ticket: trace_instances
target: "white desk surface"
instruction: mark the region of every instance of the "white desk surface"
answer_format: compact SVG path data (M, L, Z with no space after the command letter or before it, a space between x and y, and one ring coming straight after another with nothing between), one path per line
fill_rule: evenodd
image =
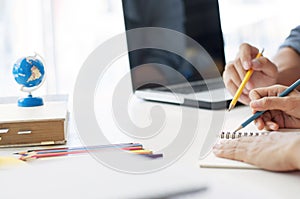
M201 127L198 134L191 146L187 151L176 163L160 172L146 175L136 175L117 172L106 167L88 155L72 156L74 157L31 161L26 167L22 166L14 168L0 169L0 198L12 198L120 198L132 190L143 189L142 187L150 187L161 183L162 188L165 184L184 181L190 180L192 184L207 185L207 190L198 194L195 198L269 198L276 199L287 198L291 199L300 197L300 172L278 173L260 170L218 169L199 168L198 160L201 148L204 141L205 135L211 123L211 119L212 111L172 105L155 103L142 101L137 99L133 99L130 104L129 109L131 119L136 123L143 126L149 124L149 110L154 106L161 106L166 114L166 135L160 135L155 137L156 141L150 140L139 141L148 148L154 150L163 147L168 144L177 128L181 116L177 114L182 109L190 111L196 111L199 115L199 119L201 122ZM106 116L112 113L110 109L103 107L98 107L97 116L98 120L104 121L103 130L109 128L110 132L108 136L113 141L117 141L121 142L127 139L113 123L113 119ZM251 114L248 107L240 107L227 114L226 112L222 129L227 130L232 130ZM73 128L69 128L69 146L78 146L80 144L80 138ZM11 156L12 152L20 151L25 149L0 149L0 156L7 155ZM255 126L251 125L244 130L248 131L255 130ZM214 126L223 121L213 121ZM222 115L222 111L216 112Z

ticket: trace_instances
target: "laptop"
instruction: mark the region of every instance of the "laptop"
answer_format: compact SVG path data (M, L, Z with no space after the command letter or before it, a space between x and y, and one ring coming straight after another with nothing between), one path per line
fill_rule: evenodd
M141 31L133 36L127 35L127 41L128 49L133 49L128 52L131 72L131 78L133 90L136 96L145 100L183 105L203 108L208 109L225 109L231 101L232 97L225 88L222 78L222 74L225 66L225 57L223 36L221 26L218 0L122 0L125 27L127 31L149 27L156 28L162 28L162 33L155 37L166 49L174 49L177 53L163 49L147 47L140 49L135 49L136 43L145 42L151 45L151 41L156 42L151 37L154 33L145 31ZM187 39L179 39L168 32L172 30L187 35ZM205 52L197 51L193 42L196 42L202 46Z

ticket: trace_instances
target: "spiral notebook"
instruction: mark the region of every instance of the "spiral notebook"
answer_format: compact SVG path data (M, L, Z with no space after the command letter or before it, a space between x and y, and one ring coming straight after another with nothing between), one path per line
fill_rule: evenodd
M243 162L228 159L216 157L213 153L212 151L203 159L199 160L200 167L203 168L219 168L238 169L261 169L257 167ZM234 139L246 136L256 136L265 135L268 133L266 132L239 132L235 133L231 132L223 132L219 134L220 139Z

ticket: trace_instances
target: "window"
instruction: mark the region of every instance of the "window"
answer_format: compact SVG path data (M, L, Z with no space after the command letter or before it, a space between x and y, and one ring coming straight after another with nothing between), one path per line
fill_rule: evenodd
M72 89L76 76L82 64L89 54L99 45L104 41L112 36L122 32L124 30L123 19L121 11L121 5L118 0L79 0L75 1L69 0L24 0L2 0L0 3L0 44L0 84L0 97L7 96L17 96L22 95L18 89L20 87L13 78L12 73L13 64L18 58L31 55L35 52L39 53L45 60L45 67L47 74L47 79L42 87L34 93L43 95L52 94L69 94Z
M219 0L222 25L225 43L226 60L228 61L234 59L238 50L239 45L243 42L247 42L265 50L264 55L270 58L275 54L279 46L289 34L290 30L300 24L300 15L299 8L300 4L298 1L290 0L283 1L279 0Z
M18 89L19 87L14 80L11 72L13 64L20 57L31 55L35 52L39 53L45 60L47 75L47 79L45 83L37 93L42 95L49 94L69 94L72 89L77 74L84 61L91 52L99 45L108 38L124 31L124 27L120 0L78 0L74 1L70 0L13 0L0 0L0 97L9 96L17 96L22 95ZM265 56L273 56L276 52L277 48L282 42L292 28L299 24L300 14L298 10L300 6L299 1L289 0L284 1L276 0L219 0L222 26L225 40L225 51L227 61L232 60L236 54L240 43L244 42L248 42L261 48L265 48Z

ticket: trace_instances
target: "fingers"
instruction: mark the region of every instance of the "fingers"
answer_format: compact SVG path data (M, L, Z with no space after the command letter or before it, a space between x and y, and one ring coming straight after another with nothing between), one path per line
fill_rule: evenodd
M273 85L273 86L257 88L251 91L249 94L250 99L253 100L259 99L263 97L270 96L277 96L284 91L288 87L281 85ZM299 91L295 90L288 95L291 96L299 96Z
M253 46L250 45L246 43L244 43L240 45L238 56L240 58L242 65L245 70L249 70L252 66L252 59L258 54L259 50Z
M256 100L250 102L250 106L253 110L257 111L274 110L280 110L286 112L292 109L294 106L290 101L288 97L263 97L263 98Z
M255 124L258 129L261 130L265 129L269 131L275 131L279 129L279 125L276 121L275 119L273 122L272 117L272 116L270 112L267 112L262 115L262 116L255 120Z
M260 99L264 97L275 96L277 96L287 88L286 86L278 85L273 85L275 86L265 87L258 88L251 90L251 92L249 94L249 98L253 101Z
M256 56L259 52L258 49L246 43L245 43L241 45L240 46L239 53L237 54L237 58L232 62L228 63L225 68L223 75L224 82L227 88L232 95L234 95L241 84L246 74L247 70L251 68L252 66L252 61ZM255 84L254 80L250 79L243 90L243 93L239 100L240 101L245 104L249 104L250 100L249 95L250 90L254 88Z
M238 73L234 64L232 62L225 66L225 70L223 74L224 82L227 87L230 84L234 84L229 87L228 88L233 91L232 94L234 95L238 87L241 84L242 80ZM236 89L234 89L235 87Z
M250 92L249 96L252 101L250 102L250 106L252 109L254 114L256 111L275 110L279 110L286 111L290 109L291 103L287 103L288 99L285 97L281 98L277 97L267 97L270 96L278 96L279 93L283 92L286 88L285 86L277 85L269 87L255 89ZM278 130L279 126L280 126L278 123L271 121L272 119L270 112L266 112L259 118L255 120L255 124L259 130L265 129L270 130ZM283 104L287 104L284 107Z
M271 85L274 80L277 73L277 67L271 62L266 58L262 57L262 58L255 59L258 53L258 49L244 42L240 47L237 57L234 62L231 62L226 65L225 70L223 74L223 77L225 85L231 94L234 95L241 84L245 76L248 69L253 68L257 73L253 74L243 90L242 95L239 99L239 101L245 104L249 104L250 100L249 96L250 90L256 87L264 85Z
M226 84L226 86L229 92L233 95L234 95L238 88L233 82L234 81L228 81L230 82ZM246 94L242 93L239 99L239 101L245 104L249 104L250 103L250 99L248 95L249 94Z
M255 120L255 124L258 129L259 130L260 130L264 129L265 125L263 119L260 117Z
M265 128L266 130L273 131L277 131L279 128L279 124L275 123L277 122L270 121L266 121L265 124L266 127Z
M256 71L260 71L265 75L274 78L278 74L278 70L275 64L272 63L268 58L264 57L259 57L261 58L254 59L252 62L252 69Z
M242 68L241 64L238 62L234 62L239 65L237 66L235 66L233 62L232 62L227 65L226 64L225 70L223 74L223 78L225 85L229 92L233 95L235 95L236 92L241 83L243 78L244 78L245 72ZM250 100L249 95L248 97L249 91L245 88L243 91L242 95L240 97L239 101L240 101L245 104L249 104Z
M270 110L261 115L263 116L259 118L255 121L256 127L260 130L264 128L268 130L277 130L280 128L296 128L300 126L300 114L299 110L300 104L300 95L299 91L295 90L291 92L288 96L282 97L276 97L281 93L288 87L278 85L268 87L255 89L250 92L249 96L252 101L250 102L250 106L252 109L253 113L259 111L263 111Z
M238 139L234 140L229 140L231 141L224 143L226 142L222 141L214 146L213 149L213 151L216 156L230 159L234 159L236 158L236 154L238 154L237 156L239 157L245 152L237 148L238 143ZM242 159L238 159L236 160L240 160Z
M252 68L252 59L257 55L258 51L258 49L246 43L244 43L240 45L240 47L239 52L234 62L231 62L226 65L224 73L224 77L226 80L228 84L230 80L238 87L241 83L248 69Z
M299 169L299 161L294 161L297 160L300 140L298 135L294 133L284 133L272 132L267 135L263 135L255 137L243 137L239 139L229 140L223 141L218 144L214 146L213 151L216 156L224 158L233 159L249 163L257 166L263 169L275 171L290 171L294 170Z
M255 137L242 137L242 138L230 140L223 140L219 143L217 144L213 147L213 151L216 156L225 158L239 160L239 161L243 161L246 155L248 146L255 140Z
M238 75L239 75L240 82L241 84L241 82L244 78L247 71L243 68L242 64L240 59L236 59L234 62L234 66L235 66L234 68ZM238 85L240 85L239 83Z

